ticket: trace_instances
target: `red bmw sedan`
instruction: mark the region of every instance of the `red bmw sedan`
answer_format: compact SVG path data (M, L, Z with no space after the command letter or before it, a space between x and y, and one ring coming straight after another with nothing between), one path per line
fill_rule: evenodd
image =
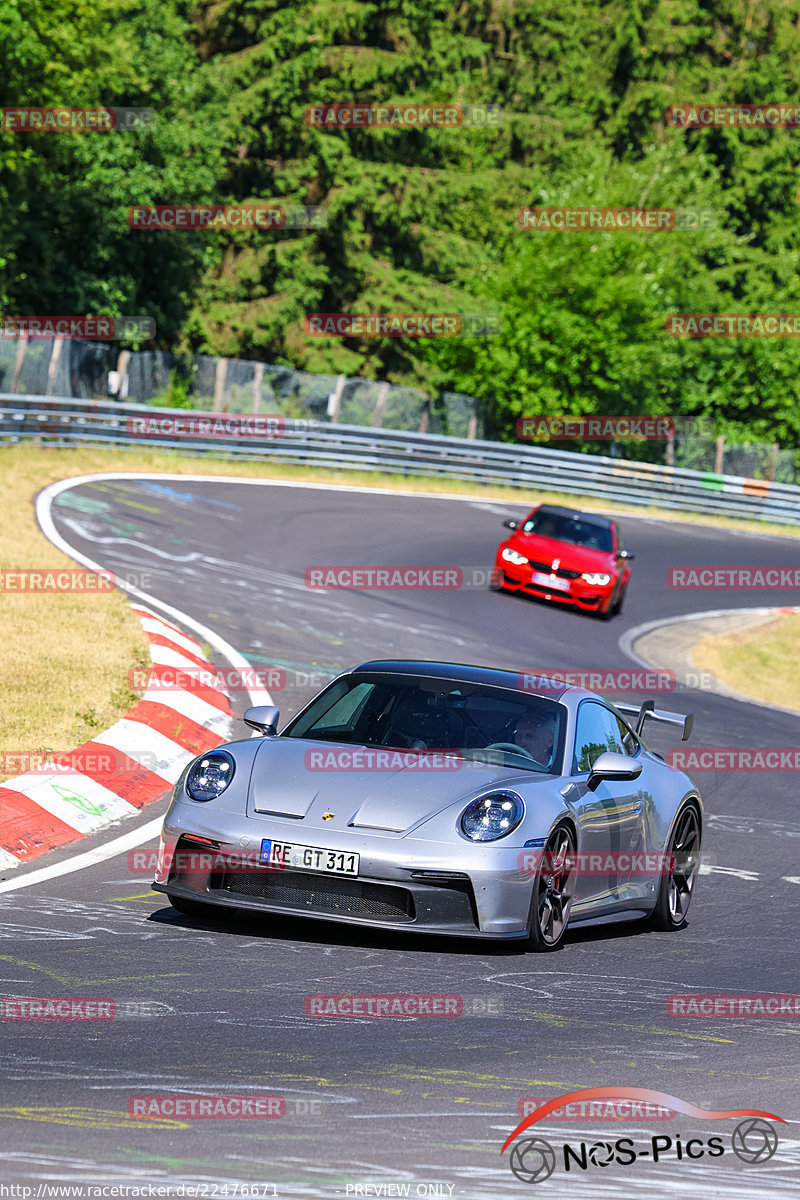
M617 523L603 516L550 505L540 505L532 510L521 524L510 519L502 524L514 532L498 547L492 581L499 590L517 591L592 612L605 619L621 611L630 578L630 562L634 556L624 548Z

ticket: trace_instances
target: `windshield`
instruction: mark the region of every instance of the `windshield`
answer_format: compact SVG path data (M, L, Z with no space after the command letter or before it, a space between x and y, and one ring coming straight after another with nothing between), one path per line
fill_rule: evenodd
M613 549L611 528L588 521L556 514L537 511L526 520L522 527L522 532L529 533L610 553Z
M423 752L436 751L516 769L559 774L562 760L566 710L550 699L520 694L506 689L419 676L352 673L333 683L287 726L281 736Z

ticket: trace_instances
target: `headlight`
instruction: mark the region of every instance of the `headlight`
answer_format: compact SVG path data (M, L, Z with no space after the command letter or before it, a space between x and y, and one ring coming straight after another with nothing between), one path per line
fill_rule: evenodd
M501 558L516 565L524 565L528 563L528 559L524 555L509 547L504 547L501 553Z
M481 797L471 802L462 815L461 820L461 828L465 835L473 841L478 842L494 841L506 835L515 829L523 818L524 808L521 798L512 792L503 792Z
M609 584L611 580L611 575L606 573L586 573L581 575L582 579L591 585L596 586L605 586Z
M231 755L225 751L215 750L197 759L190 768L186 780L186 790L193 799L199 801L208 801L218 797L228 787L235 773L235 764Z

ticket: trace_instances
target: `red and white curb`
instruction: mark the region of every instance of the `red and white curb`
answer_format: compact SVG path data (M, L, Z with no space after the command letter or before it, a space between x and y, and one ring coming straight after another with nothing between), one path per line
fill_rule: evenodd
M58 770L35 770L0 784L0 870L17 867L55 848L78 840L138 812L142 807L166 795L190 759L230 738L232 715L227 692L215 682L215 672L198 643L148 607L133 605L150 643L152 665L144 696L119 722L71 752L60 756Z

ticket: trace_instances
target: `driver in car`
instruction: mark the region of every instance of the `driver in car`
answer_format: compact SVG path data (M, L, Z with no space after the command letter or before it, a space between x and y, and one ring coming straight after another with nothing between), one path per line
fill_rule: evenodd
M543 713L537 714L529 712L518 718L515 731L515 742L522 749L528 752L533 759L542 766L550 767L554 748L555 734L555 716L551 713Z

